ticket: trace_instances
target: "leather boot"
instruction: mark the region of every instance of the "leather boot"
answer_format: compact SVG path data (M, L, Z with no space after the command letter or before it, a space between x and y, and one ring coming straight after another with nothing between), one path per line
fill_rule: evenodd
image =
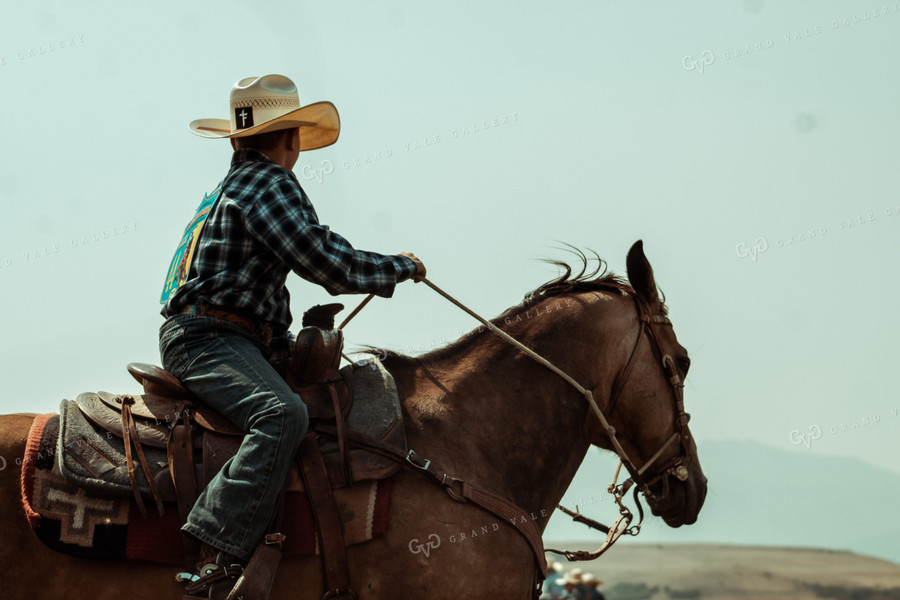
M200 579L188 585L186 589L189 593L183 596L183 600L226 600L238 578L242 574L244 565L242 561L223 551L220 551L206 543L202 543L198 554L197 573Z

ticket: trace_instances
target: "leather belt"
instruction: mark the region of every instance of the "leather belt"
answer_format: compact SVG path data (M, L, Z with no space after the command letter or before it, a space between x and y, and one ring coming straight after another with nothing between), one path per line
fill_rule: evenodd
M186 314L194 314L211 317L229 322L239 326L247 330L252 334L258 336L266 346L269 346L272 340L272 330L271 325L267 322L261 323L248 319L230 311L212 306L202 302L199 302L193 305L190 305L182 309L181 313Z

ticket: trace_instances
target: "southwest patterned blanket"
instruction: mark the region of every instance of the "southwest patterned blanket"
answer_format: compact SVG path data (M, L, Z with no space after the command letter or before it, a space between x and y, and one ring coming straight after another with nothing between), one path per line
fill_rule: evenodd
M86 491L62 477L58 464L57 443L60 416L49 414L36 417L29 434L22 470L22 500L29 523L41 541L52 549L67 554L90 558L113 559L135 559L182 566L184 560L178 514L174 505L168 507L163 517L153 512L143 519L132 498L107 496ZM351 546L383 535L386 528L390 491L390 479L378 482L362 482L348 489L335 491L335 498L342 516L346 543ZM317 553L318 546L313 517L305 493L287 492L282 530L286 537L284 552L286 556Z

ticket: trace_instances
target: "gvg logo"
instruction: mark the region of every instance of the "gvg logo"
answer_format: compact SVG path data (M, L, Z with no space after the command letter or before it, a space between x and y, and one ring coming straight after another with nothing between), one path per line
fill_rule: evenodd
M372 359L378 360L379 362L383 362L387 359L389 354L386 349L376 348L371 351L372 355L368 361L368 362L372 362Z
M434 549L438 548L441 544L441 538L436 534L430 534L425 543L420 543L417 537L409 541L408 548L412 554L417 554L421 553L425 555L426 559L430 557L430 552Z
M303 165L300 170L301 177L302 177L306 180L310 180L314 179L321 183L323 182L325 176L329 175L334 172L334 165L330 160L326 159L321 161L320 166L316 168L309 165Z
M385 362L389 355L388 351L380 348L374 348L367 352L370 355L356 361L354 364L358 367L372 366L375 367L377 363Z
M684 57L682 63L685 70L690 71L695 70L702 75L707 66L714 64L715 60L715 55L712 51L704 50L700 55L699 59L695 59L691 54Z
M762 237L757 237L752 246L742 243L737 244L736 249L737 255L742 258L750 257L754 262L758 260L758 255L768 250L769 245L766 239Z
M818 440L822 437L822 429L817 425L811 425L807 433L802 433L798 430L793 430L790 434L791 443L798 446L802 444L811 449L812 442Z

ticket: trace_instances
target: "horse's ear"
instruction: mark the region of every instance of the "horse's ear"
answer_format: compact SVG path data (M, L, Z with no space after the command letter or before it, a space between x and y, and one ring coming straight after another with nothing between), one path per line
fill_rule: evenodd
M626 261L627 273L629 281L636 292L651 308L657 308L660 302L656 284L651 266L643 251L643 247L642 240L638 240L633 245L628 253Z

